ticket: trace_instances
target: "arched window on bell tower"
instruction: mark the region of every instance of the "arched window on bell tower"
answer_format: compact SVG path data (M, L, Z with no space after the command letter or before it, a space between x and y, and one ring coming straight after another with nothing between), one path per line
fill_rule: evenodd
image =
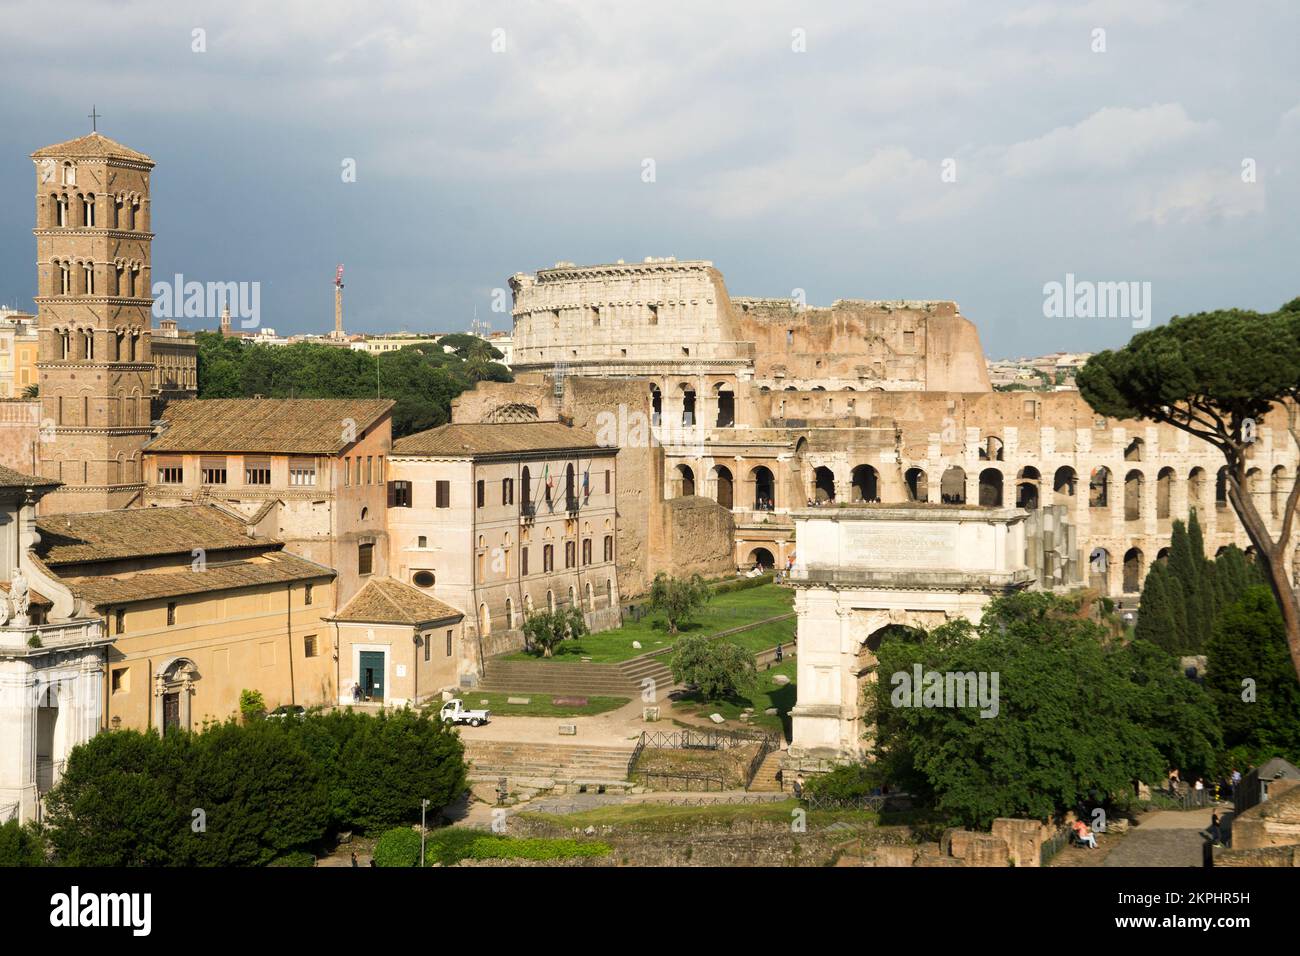
M72 278L70 264L66 262L60 262L58 265L60 271L59 280L59 294L64 295L68 295L72 294Z
M68 226L68 198L66 194L55 196L56 208L56 224L59 228Z
M83 200L83 224L88 227L94 227L97 225L96 218L96 200L93 193L87 195Z

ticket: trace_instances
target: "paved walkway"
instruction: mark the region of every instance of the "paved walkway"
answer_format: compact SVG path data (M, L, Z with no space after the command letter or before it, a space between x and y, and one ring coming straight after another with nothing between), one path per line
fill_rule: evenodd
M1214 807L1187 811L1163 810L1148 811L1140 816L1136 825L1123 834L1099 834L1097 851L1069 846L1064 847L1048 865L1054 867L1203 867L1204 846ZM1225 833L1230 832L1232 811L1224 806L1219 809Z

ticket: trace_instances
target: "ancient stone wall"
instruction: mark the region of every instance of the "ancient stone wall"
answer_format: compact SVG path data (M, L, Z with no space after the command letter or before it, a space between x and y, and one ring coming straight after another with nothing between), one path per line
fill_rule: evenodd
M666 553L652 555L652 576L660 570L676 576L687 576L698 573L707 578L717 577L735 573L733 546L735 526L731 512L708 498L692 496L670 499L662 512L665 525L661 534L668 545Z

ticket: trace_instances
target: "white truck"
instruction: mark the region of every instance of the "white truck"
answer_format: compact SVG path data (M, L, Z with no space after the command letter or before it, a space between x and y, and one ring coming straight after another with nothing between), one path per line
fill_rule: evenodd
M463 724L467 723L471 726L476 727L488 722L490 715L490 711L485 709L479 710L465 709L462 699L452 699L443 705L440 712L441 719L446 722L450 722L454 724Z

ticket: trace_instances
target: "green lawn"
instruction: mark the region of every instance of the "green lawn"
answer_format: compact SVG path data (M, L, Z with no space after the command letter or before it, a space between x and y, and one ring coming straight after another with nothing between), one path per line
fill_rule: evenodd
M789 739L789 711L795 704L796 661L788 659L768 670L759 670L759 688L752 696L725 701L704 702L688 697L672 703L673 712L707 716L715 712L728 720L730 728L749 726L769 731L779 730ZM752 706L755 712L749 721L739 722L739 715L746 706ZM773 679L780 674L789 677L791 682L781 687ZM763 710L774 707L779 711L776 715L766 715Z
M484 693L466 691L460 695L467 709L488 709L493 716L527 716L550 717L589 716L613 711L627 704L631 698L609 696L589 697L587 706L558 705L552 703L554 695L547 693L521 692L507 693ZM528 698L529 704L507 704L507 697ZM443 704L436 701L430 708L436 712Z
M792 809L802 806L792 798L784 801L753 804L727 804L712 806L669 805L649 802L612 805L570 814L525 813L520 816L542 820L567 828L594 826L623 826L641 830L652 830L669 825L677 833L684 826L729 826L754 820L789 822ZM828 825L840 821L865 824L875 823L879 816L870 810L838 810L824 811L808 810L807 821L813 825Z
M652 615L637 621L628 621L620 628L589 635L577 641L566 641L555 649L555 656L548 659L522 651L505 656L503 660L549 660L560 663L580 663L585 656L595 663L616 663L657 649L670 647L677 637L669 634L661 615ZM709 634L793 612L793 598L790 590L771 584L715 595L692 622L681 627L681 634ZM780 634L793 634L794 620L767 626L755 632L735 636L736 641L753 650L759 650L774 646ZM633 648L633 641L639 641L642 648ZM781 635L780 640L791 639Z

